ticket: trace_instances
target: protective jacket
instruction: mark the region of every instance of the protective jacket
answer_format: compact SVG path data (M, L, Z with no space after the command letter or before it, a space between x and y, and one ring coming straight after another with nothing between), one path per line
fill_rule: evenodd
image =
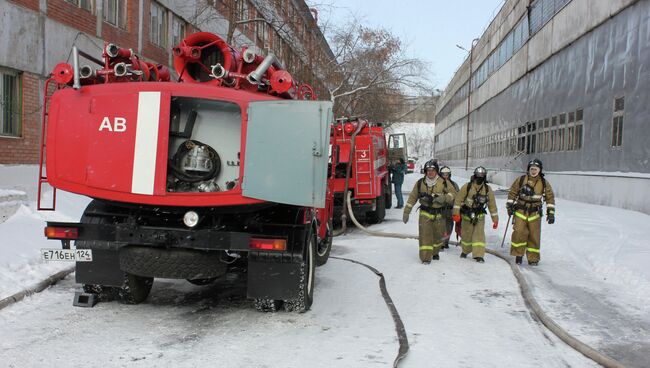
M555 203L553 191L549 182L541 174L535 177L524 175L514 181L509 192L507 203L514 211L514 221L510 254L519 257L526 255L529 263L537 264L541 257L540 249L541 247L541 234L542 200L546 201L547 207L547 213L555 215Z
M438 176L434 180L434 184L431 186L427 186L425 178L418 180L410 194L405 207L405 212L410 213L412 208L419 200L420 204L420 211L430 215L437 215L441 214L445 206L452 205L456 194L456 189L450 184L445 185L445 180Z
M494 193L491 188L487 183L479 183L471 181L462 187L456 197L453 209L453 215L461 215L462 220L461 235L462 254L467 254L472 253L473 258L484 257L486 244L485 231L484 232L486 208L488 209L491 215L493 223L498 223L498 215Z
M537 212L541 214L542 208L542 199L545 202L549 211L554 212L555 206L554 194L550 184L541 174L536 177L532 177L528 175L524 175L514 181L509 191L507 203L513 204L515 210L523 213L530 214ZM523 189L527 186L529 188Z
M444 207L452 204L456 193L455 188L451 185L445 185L445 180L437 176L431 185L427 185L426 177L418 180L410 194L404 209L406 221L413 207L418 201L420 202L419 213L419 252L420 260L424 262L430 262L433 256L437 256L439 252L449 235L446 232L446 225L443 215Z
M493 220L494 221L498 221L498 215L494 193L489 185L485 183L480 184L473 181L464 185L456 197L453 208L452 215L461 215L464 217L472 218L472 214L476 217L486 214L486 207L489 211Z

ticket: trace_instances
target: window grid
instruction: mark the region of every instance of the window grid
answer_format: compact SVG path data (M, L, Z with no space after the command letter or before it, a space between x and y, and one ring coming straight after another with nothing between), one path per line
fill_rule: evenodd
M22 118L22 82L19 74L11 71L0 68L0 135L7 136L20 137L22 132L21 126Z

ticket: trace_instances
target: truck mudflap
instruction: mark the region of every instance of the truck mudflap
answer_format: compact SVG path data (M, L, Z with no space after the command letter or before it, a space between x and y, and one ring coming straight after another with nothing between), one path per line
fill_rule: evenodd
M264 299L285 300L298 298L301 284L301 261L288 255L271 257L266 257L251 254L249 257L248 268L247 293L247 298L258 299Z
M120 268L119 251L109 250L93 249L93 262L76 262L75 273L75 282L82 284L94 284L119 287L123 284L124 278L124 273Z

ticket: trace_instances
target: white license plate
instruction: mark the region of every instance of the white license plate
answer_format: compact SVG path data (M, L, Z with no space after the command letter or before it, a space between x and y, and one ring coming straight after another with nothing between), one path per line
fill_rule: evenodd
M43 260L48 261L67 261L88 262L92 261L92 249L41 249L41 255Z

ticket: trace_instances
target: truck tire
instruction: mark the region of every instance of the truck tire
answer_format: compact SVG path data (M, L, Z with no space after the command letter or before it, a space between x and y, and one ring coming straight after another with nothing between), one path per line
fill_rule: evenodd
M309 310L313 302L313 294L315 274L315 255L316 235L310 233L307 239L302 262L301 261L299 294L298 298L284 301L285 310L296 312L303 313Z
M186 249L176 249L160 248L141 246L126 246L120 249L120 268L124 271L133 274L145 277L155 277L196 280L199 279L209 279L223 276L227 270L227 265L220 260L221 253Z
M385 200L385 208L388 209L392 208L392 187L391 183L388 183L388 185L384 186Z
M138 304L146 300L151 290L153 282L153 277L142 277L127 273L124 273L124 282L122 286L115 289L118 302L125 304Z
M327 228L325 237L319 241L316 248L315 261L316 266L321 266L325 264L328 260L331 250L333 239L332 231L333 227L333 220L329 220L327 224L326 223Z
M257 310L261 312L275 312L279 310L282 306L284 302L282 300L266 299L255 299L254 301L254 305Z
M382 194L376 198L376 204L375 211L368 212L366 216L368 221L373 224L379 223L385 218L386 210L385 204L386 204L385 200L385 196L382 189Z
M188 282L194 285L201 286L209 285L215 282L217 278L204 278L200 279L187 279Z
M84 292L97 294L100 301L104 301L117 300L122 303L129 304L139 304L147 298L150 292L153 282L153 278L149 277L141 277L124 272L122 285L118 287L93 284L86 284L82 285ZM98 224L109 224L114 222L111 218L103 216L92 216L89 214L97 211L99 212L108 210L107 206L97 200L93 200L89 204L83 214L80 221L81 223ZM88 248L101 247L101 243L106 243L102 241L79 241L74 245L79 248Z

